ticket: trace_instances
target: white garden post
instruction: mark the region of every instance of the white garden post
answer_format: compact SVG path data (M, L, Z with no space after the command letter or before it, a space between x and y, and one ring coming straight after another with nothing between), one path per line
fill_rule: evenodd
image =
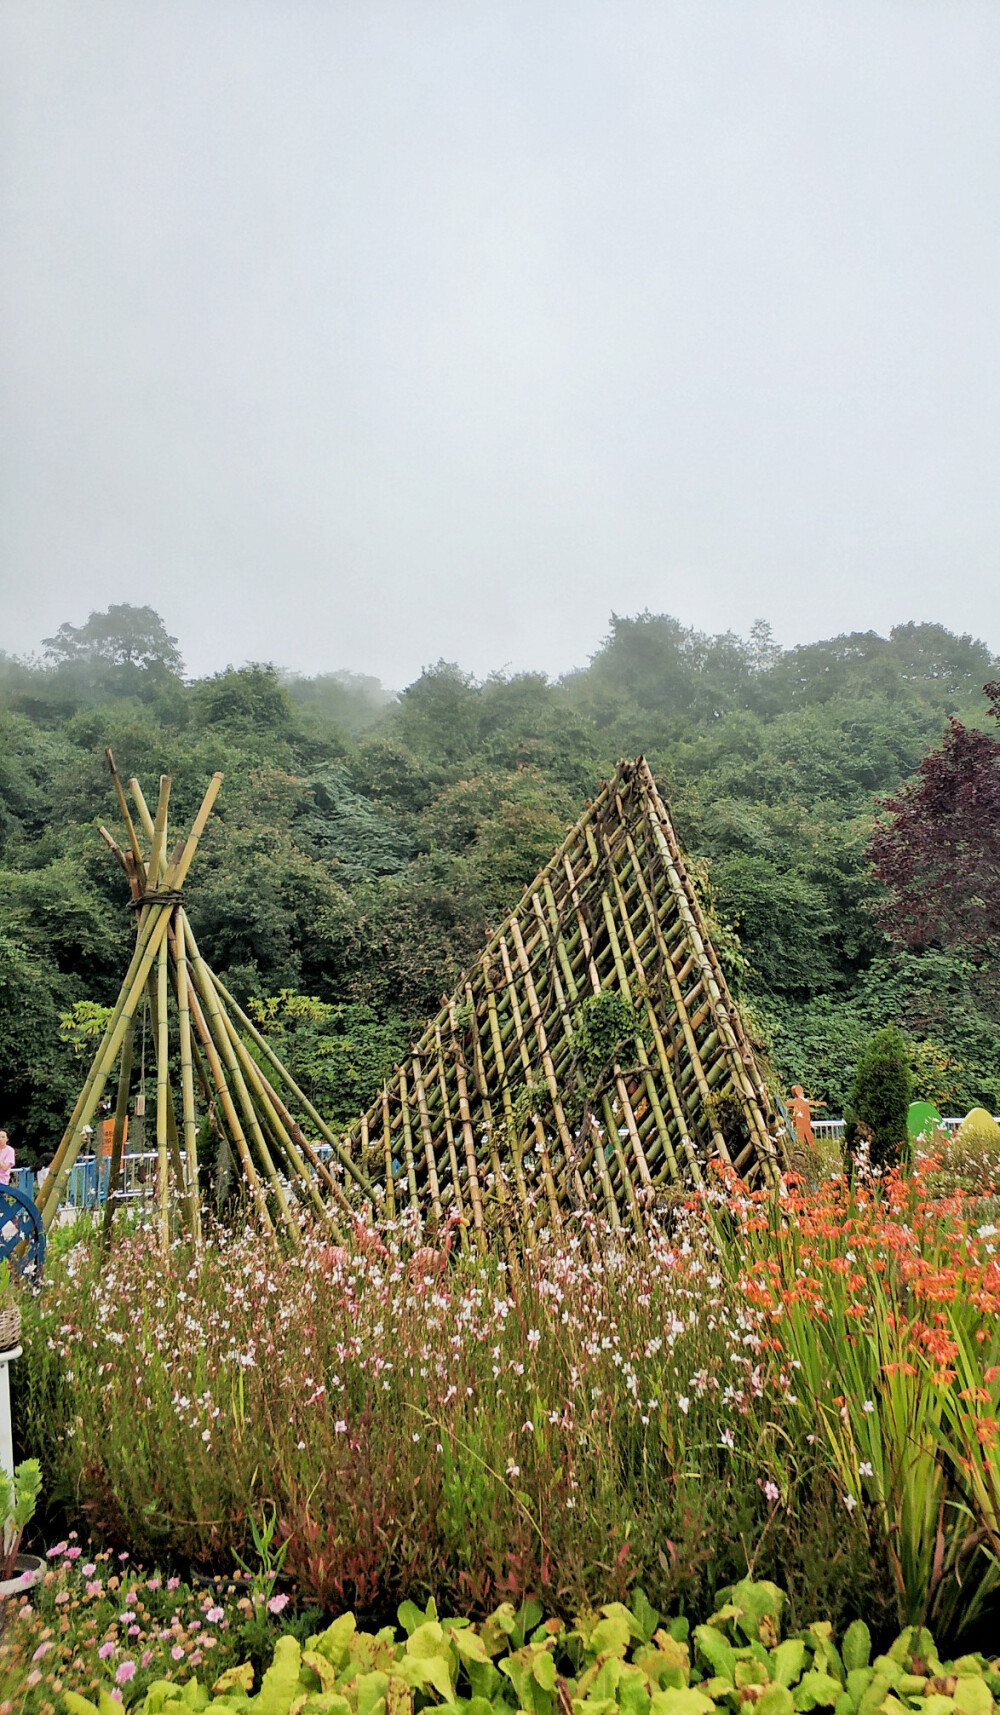
M22 1352L22 1347L18 1345L0 1354L0 1465L12 1479L14 1471L13 1443L10 1394L9 1366Z

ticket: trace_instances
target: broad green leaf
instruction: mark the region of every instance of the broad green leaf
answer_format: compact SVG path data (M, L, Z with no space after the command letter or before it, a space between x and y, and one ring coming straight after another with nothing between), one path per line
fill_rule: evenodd
M842 1652L845 1668L848 1672L869 1667L871 1656L871 1637L869 1628L863 1620L857 1618L848 1627L843 1639Z
M790 1687L798 1681L806 1667L807 1653L804 1641L799 1638L790 1638L777 1645L770 1653L772 1678L776 1684L785 1687Z
M437 1621L424 1621L421 1625L414 1629L408 1638L406 1645L406 1655L421 1658L446 1655L448 1651L445 1631Z
M532 1666L533 1675L538 1685L548 1692L554 1692L556 1684L556 1671L555 1664L551 1655L547 1650L540 1650L534 1659ZM975 1715L971 1710L968 1715Z
M353 1686L357 1699L357 1715L385 1715L385 1700L388 1687L388 1675L381 1672L373 1672L358 1677Z
M631 1611L639 1636L643 1642L650 1642L659 1623L659 1615L649 1602L643 1589L637 1587L632 1595Z
M414 1602L407 1600L399 1605L397 1613L400 1624L409 1635L426 1622L427 1616Z
M876 1671L872 1676L858 1703L858 1715L870 1715L881 1706L884 1699L891 1689L891 1682L888 1676Z
M450 1660L443 1654L430 1656L407 1655L398 1663L390 1680L390 1691L393 1678L398 1677L412 1688L422 1690L430 1686L437 1692L440 1699L448 1703L454 1699L454 1689Z
M264 1673L259 1692L255 1700L255 1708L259 1715L286 1715L293 1698L299 1687L299 1674L301 1658L300 1646L297 1639L289 1635L277 1639L271 1664Z
M620 1614L616 1613L600 1620L594 1628L589 1641L588 1653L599 1654L609 1651L615 1655L623 1658L631 1640L634 1622L626 1610L622 1608Z
M671 1688L656 1692L651 1699L649 1715L707 1715L716 1708L711 1699L692 1688L677 1689Z
M242 1691L249 1693L252 1689L254 1681L254 1669L252 1663L246 1662L230 1668L221 1674L214 1683L212 1689L214 1695L221 1696L232 1690Z
M326 1692L334 1690L337 1679L337 1670L333 1663L320 1651L306 1648L302 1653L302 1666L311 1670L320 1681L320 1690Z
M694 1643L697 1654L708 1666L713 1674L721 1675L735 1682L736 1670L736 1655L733 1648L718 1629L711 1624L696 1626L694 1633Z
M404 1679L395 1674L391 1674L388 1679L385 1697L386 1715L412 1715L413 1707L413 1697L411 1688Z
M320 1653L336 1666L342 1668L347 1662L356 1629L356 1621L353 1612L348 1612L338 1617L323 1633L308 1638L306 1647L311 1651Z
M844 1689L839 1680L822 1671L812 1669L803 1674L794 1692L794 1703L796 1711L807 1712L819 1707L833 1707L839 1699Z
M955 1706L961 1715L993 1715L993 1699L989 1688L982 1676L962 1675L958 1680L953 1696Z
M754 1715L793 1715L794 1703L792 1693L784 1683L773 1683L764 1690L762 1695L753 1706Z

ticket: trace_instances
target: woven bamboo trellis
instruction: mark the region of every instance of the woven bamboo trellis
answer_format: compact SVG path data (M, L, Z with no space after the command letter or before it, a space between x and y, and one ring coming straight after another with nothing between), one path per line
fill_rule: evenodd
M189 834L170 851L168 837L170 776L161 776L155 818L150 812L137 779L128 781L136 815L132 815L111 751L106 752L127 839L123 850L103 825L100 833L126 873L137 918L136 949L102 1040L36 1202L46 1230L51 1226L75 1161L86 1142L105 1089L117 1066L117 1093L104 1232L108 1237L121 1174L126 1121L135 1074L134 1038L137 1012L145 1004L150 1010L156 1067L156 1134L159 1169L157 1187L161 1234L167 1242L172 1206L180 1209L191 1234L199 1235L198 1130L206 1113L241 1167L246 1185L266 1227L281 1226L295 1245L301 1232L290 1199L300 1200L337 1231L335 1209L353 1213L340 1180L294 1116L298 1111L343 1168L344 1182L371 1201L373 1189L263 1037L203 959L184 907L184 883L222 782L222 774L214 774ZM175 1083L179 1083L180 1124L175 1103Z
M671 1187L700 1184L712 1156L746 1176L776 1184L781 1163L764 1079L726 983L664 803L644 757L620 765L422 1036L345 1142L394 1217L408 1208L439 1223L455 1212L476 1237L514 1226L529 1237L542 1228L560 1230L575 1213L590 1210L616 1228L644 1229L646 1217Z

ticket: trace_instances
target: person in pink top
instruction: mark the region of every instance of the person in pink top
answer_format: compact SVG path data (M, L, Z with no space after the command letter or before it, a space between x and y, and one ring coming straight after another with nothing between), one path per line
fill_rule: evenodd
M15 1153L9 1142L7 1133L0 1130L0 1184L9 1185L12 1171L15 1164Z

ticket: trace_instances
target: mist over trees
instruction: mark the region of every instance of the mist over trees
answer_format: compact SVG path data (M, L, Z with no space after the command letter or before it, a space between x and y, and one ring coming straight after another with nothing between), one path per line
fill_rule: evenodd
M112 1002L129 956L133 922L96 825L116 818L103 747L145 782L173 773L172 812L189 818L213 769L226 772L222 795L201 849L188 903L195 930L223 979L282 1037L280 1047L335 1121L347 1121L371 1096L396 1057L622 755L647 754L691 856L732 982L779 1071L842 1112L860 1050L874 1031L893 1021L901 1027L919 1092L951 1110L1000 1104L1000 1012L990 959L939 936L894 946L869 854L877 800L895 796L945 739L953 716L973 735L993 732L983 688L1000 670L986 645L937 625L913 623L782 650L762 622L747 637L699 634L667 615L616 616L588 666L555 682L536 672L476 678L442 660L397 694L350 670L304 679L259 662L186 682L179 644L153 609L120 606L57 630L40 662L0 655L0 1117L27 1158L51 1153L81 1073L73 1032L60 1023L82 1001Z

